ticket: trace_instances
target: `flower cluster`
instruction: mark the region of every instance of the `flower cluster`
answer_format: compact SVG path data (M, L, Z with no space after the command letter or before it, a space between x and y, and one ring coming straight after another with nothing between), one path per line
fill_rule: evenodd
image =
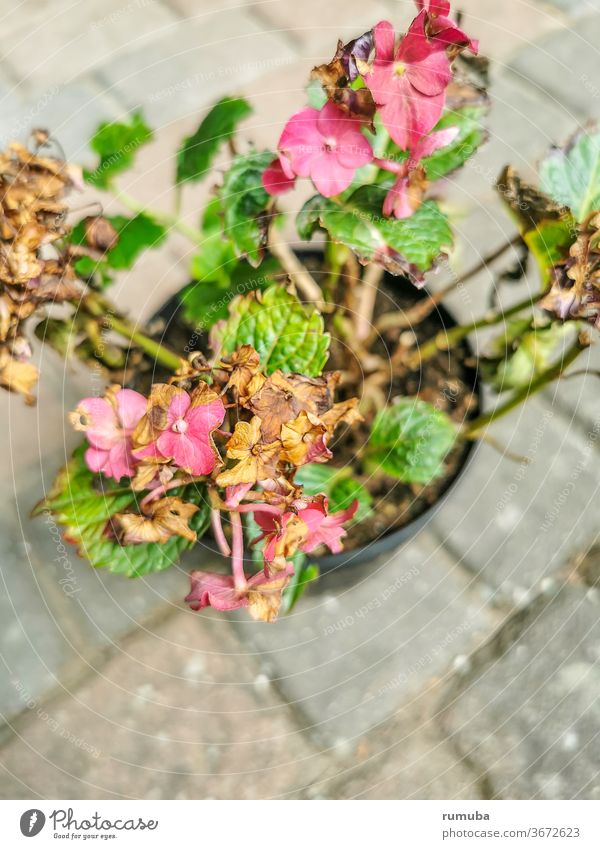
M218 359L212 367L186 364L170 383L154 384L147 398L135 390L112 386L102 398L84 398L70 417L74 427L85 434L88 444L84 460L91 471L119 481L128 478L132 492L141 494L138 511L115 513L106 532L117 533L119 544L164 543L176 535L192 542L197 538L188 522L200 508L181 497L182 486L202 482L207 488L214 537L222 552L232 558L231 576L195 571L187 600L194 610L210 605L222 611L246 606L255 618L271 621L277 615L283 590L294 572L292 558L297 551L309 553L323 545L340 552L345 523L353 517L358 503L339 513L329 513L326 495L306 496L294 480L296 470L307 463L325 462L332 456L328 444L338 424L360 420L356 399L335 403L334 394L340 375L332 372L316 378L278 371L264 375L258 353L249 345L242 345L232 354ZM263 570L248 577L244 569L244 542L242 516L251 513L262 533L252 543L262 548ZM231 544L222 525L222 512L229 515ZM179 487L179 494L168 494Z
M396 41L392 23L381 21L368 33L345 46L340 43L331 63L316 68L313 73L321 82L329 99L321 109L305 108L291 117L279 138L278 157L264 173L263 184L269 193L276 195L292 189L297 177L309 177L322 195L328 197L338 195L350 186L358 169L370 163L395 174L395 181L384 204L383 214L404 218L410 216L421 202L426 184L420 160L454 141L458 128L432 132L443 112L447 88L452 78L451 61L465 48L476 54L478 47L449 17L450 5L447 0L416 0L419 11L405 35ZM400 162L375 157L371 144L363 133L365 123L371 126L377 112L391 139L406 155ZM360 78L366 87L362 89L354 84Z
M23 334L22 324L41 304L58 303L78 296L81 288L70 265L59 256L51 258L43 254L46 246L59 240L68 229L65 223L67 208L63 200L72 187L82 188L81 171L57 159L41 156L14 142L0 156L0 385L23 395L28 402L33 402L31 391L38 379L37 368L28 361L31 355L29 343ZM38 130L33 139L39 144L45 143L47 136Z

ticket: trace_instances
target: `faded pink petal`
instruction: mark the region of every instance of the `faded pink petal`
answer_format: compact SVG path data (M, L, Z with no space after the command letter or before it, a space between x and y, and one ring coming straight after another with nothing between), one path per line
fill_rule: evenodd
M85 451L85 463L92 472L100 472L107 463L109 455L109 451L90 447Z
M410 217L414 211L410 203L408 193L408 188L409 184L407 176L402 176L397 178L394 184L385 197L382 210L385 216L389 216L393 215L399 219Z
M81 400L78 407L88 418L89 423L85 429L87 440L95 447L107 450L119 439L118 421L117 416L113 407L106 399L98 397L92 397Z
M307 506L298 510L299 517L305 522L309 529L308 539L299 548L309 554L321 545L325 545L334 553L339 553L343 548L341 540L345 537L346 532L342 525L354 516L358 507L358 499L346 510L331 514L327 514L328 501L325 497L322 501L314 500L309 502Z
M354 176L354 169L345 167L338 161L337 156L329 152L324 152L312 160L311 167L310 176L317 190L325 197L331 197L336 195L345 190L351 183Z
M123 428L132 432L135 428L146 411L147 402L145 397L136 391L129 389L121 389L116 395L117 413Z
M276 158L264 171L262 177L262 183L267 192L272 195L277 195L282 194L292 189L295 184L295 175L289 176L284 169L283 164L280 158ZM285 170L289 170L288 166Z
M209 572L195 571L190 574L191 589L185 600L193 610L197 610L210 606L221 611L227 611L248 606L248 599L246 594L241 594L235 589L233 577Z

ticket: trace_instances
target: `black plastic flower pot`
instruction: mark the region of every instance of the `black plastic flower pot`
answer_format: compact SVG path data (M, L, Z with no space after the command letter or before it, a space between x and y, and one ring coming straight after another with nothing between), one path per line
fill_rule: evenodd
M319 556L310 556L310 561L318 565L322 573L329 573L342 569L364 567L371 567L375 559L392 552L414 536L433 519L459 481L475 453L476 442L466 444L454 474L448 477L435 502L402 526L384 531L368 543L352 549L346 548L338 554L323 554ZM192 350L208 350L208 335L193 332L182 320L182 309L179 293L169 299L157 312L151 320L150 325L155 331L155 337L177 349L185 345L188 352ZM394 294L401 287L412 294L415 303L427 297L427 291L417 289L407 280L385 273L383 284L393 300ZM482 404L481 387L477 371L473 368L465 366L464 380L477 399L479 409ZM457 323L451 312L443 306L436 305L435 316L441 330L453 328ZM473 353L467 339L460 344L468 359ZM302 252L304 258L319 256L313 251ZM476 407L469 417L477 415ZM249 564L252 558L248 555Z

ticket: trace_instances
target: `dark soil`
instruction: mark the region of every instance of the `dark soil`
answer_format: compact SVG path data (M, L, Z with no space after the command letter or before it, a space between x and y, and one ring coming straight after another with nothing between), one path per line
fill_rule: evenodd
M367 441L373 419L377 411L400 396L416 396L444 411L457 425L476 416L479 408L476 374L469 362L472 355L466 343L449 352L441 352L412 370L406 367L406 358L410 352L444 328L451 328L456 323L445 309L438 307L424 321L407 331L393 330L375 338L368 351L357 352L351 337L345 342L333 327L328 327L332 337L331 353L327 368L343 372L337 400L357 395L361 398L366 411L364 423L348 428L339 428L330 446L334 456L331 465L341 468L351 466L356 477L367 487L374 499L373 510L368 518L350 528L344 546L346 550L356 549L390 531L399 529L418 517L439 499L448 488L463 466L469 449L469 444L458 443L445 460L445 475L427 485L406 485L382 474L365 476L361 467L360 454ZM198 339L182 318L177 299L173 299L160 311L151 328L156 337L176 351L182 351L188 346L206 351L206 338ZM375 310L375 318L385 313L410 308L419 300L427 297L427 293L416 289L409 280L386 275L380 287ZM352 305L351 283L342 277L334 298L337 302ZM311 271L318 281L321 273L311 256ZM161 379L156 373L151 379Z

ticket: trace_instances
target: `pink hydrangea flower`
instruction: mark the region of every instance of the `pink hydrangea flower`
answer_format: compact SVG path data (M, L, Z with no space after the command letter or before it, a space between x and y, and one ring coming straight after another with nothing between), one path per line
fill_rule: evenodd
M263 173L263 184L269 193L276 194L291 188L296 176L311 178L318 191L326 197L334 196L348 188L357 169L369 163L373 156L371 146L362 133L360 121L348 115L329 101L319 110L308 106L291 117L283 131L278 144L279 158Z
M394 184L387 194L383 206L383 214L389 216L394 215L399 219L409 217L414 213L415 209L409 194L409 179L410 171L417 167L421 159L430 155L437 150L450 144L455 139L459 132L459 128L455 126L433 132L419 140L411 152L408 158L397 171L398 175ZM386 167L386 162L380 162L381 167Z
M358 500L354 501L348 509L331 514L328 513L328 498L322 495L294 502L294 510L283 512L279 515L257 509L254 513L255 520L263 532L261 537L255 541L266 540L262 551L267 564L275 558L277 545L285 536L289 522L296 517L303 521L307 529L307 535L303 542L297 547L308 554L324 543L334 553L339 553L342 549L341 541L346 534L343 524L353 518L358 508Z
M341 541L346 535L343 524L353 518L359 506L358 500L354 501L350 507L345 510L336 513L328 514L328 498L318 496L306 502L306 505L298 509L298 516L306 523L309 532L307 540L300 546L302 551L309 553L324 544L334 553L339 553L343 547Z
M210 606L219 611L227 611L247 607L249 603L248 594L252 591L256 591L263 587L268 592L268 586L275 579L279 580L287 578L294 574L293 563L287 563L285 569L280 570L274 577L263 570L248 578L244 589L236 589L234 577L211 572L195 571L190 574L191 590L185 600L194 611Z
M215 467L217 460L210 433L222 424L225 414L223 402L218 398L209 403L193 406L189 394L183 391L174 395L169 404L167 411L165 427L156 441L143 448L135 450L134 456L139 459L156 455L169 460L192 475L209 475Z
M85 460L89 470L102 473L119 481L122 477L134 475L135 462L132 452L131 436L136 426L146 411L146 398L134 390L122 389L104 398L92 397L81 400L71 419L76 429L84 431L90 446L85 453Z
M463 31L448 17L450 13L450 0L415 0L418 9L426 11L428 16L426 23L427 34L445 48L451 45L455 45L468 48L472 53L477 54L479 45L478 41L471 38Z
M375 55L372 71L364 77L380 110L381 118L392 139L403 149L410 149L435 126L441 115L444 103L445 90L451 78L450 62L444 49L426 37L424 26L427 12L423 9L412 23L408 32L396 47L393 25L387 21L379 22L374 29Z

